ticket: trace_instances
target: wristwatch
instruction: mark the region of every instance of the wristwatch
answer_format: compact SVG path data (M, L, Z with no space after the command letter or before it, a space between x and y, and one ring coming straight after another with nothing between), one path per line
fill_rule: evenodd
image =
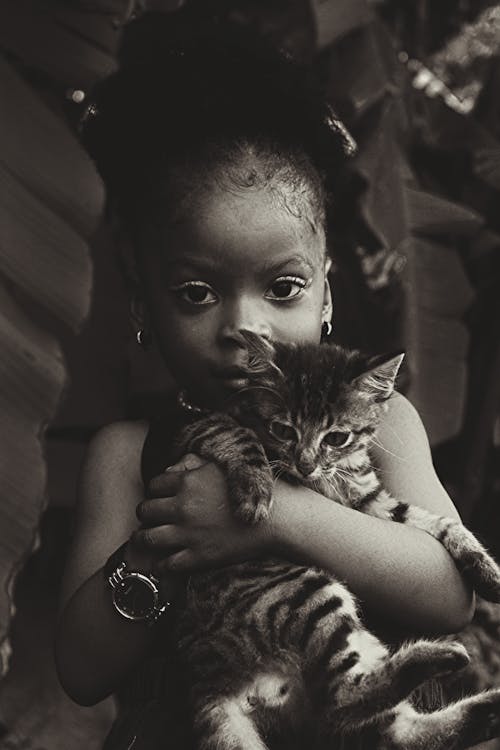
M154 623L164 613L171 603L161 599L159 581L153 574L130 570L124 559L125 549L128 543L126 542L112 554L104 566L104 575L112 590L112 599L114 607L119 614L130 621Z

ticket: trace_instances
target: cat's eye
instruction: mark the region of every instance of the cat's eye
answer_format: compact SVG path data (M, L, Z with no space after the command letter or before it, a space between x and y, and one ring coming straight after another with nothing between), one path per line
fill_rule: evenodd
M353 434L350 432L334 431L327 433L323 439L323 441L330 446L338 448L345 447L352 442Z
M286 440L288 441L297 439L297 433L295 428L291 425L287 423L277 420L273 420L269 426L269 432L275 437L280 440Z
M189 281L172 288L172 291L183 301L195 305L204 305L212 303L217 300L217 296L210 286L204 282L200 281Z

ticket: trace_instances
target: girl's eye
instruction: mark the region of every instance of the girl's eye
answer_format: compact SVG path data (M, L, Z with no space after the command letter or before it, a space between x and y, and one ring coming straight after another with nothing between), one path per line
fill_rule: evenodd
M347 432L334 431L327 433L323 439L323 442L327 443L330 446L338 448L345 447L352 442L353 436L352 432Z
M293 426L278 420L273 420L269 426L269 432L275 437L280 440L297 440L297 434L296 430Z
M173 288L172 291L182 300L194 305L202 305L211 303L217 300L215 293L207 283L196 281L195 281L185 283Z
M307 284L306 280L300 277L288 276L277 278L271 286L266 294L269 299L285 301L299 296L306 286Z

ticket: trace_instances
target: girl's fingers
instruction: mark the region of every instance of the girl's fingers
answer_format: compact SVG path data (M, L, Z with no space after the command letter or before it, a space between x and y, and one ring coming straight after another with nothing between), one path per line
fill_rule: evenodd
M196 562L196 557L192 550L187 548L184 548L158 563L158 568L162 571L187 571L195 569L197 567Z
M134 532L133 539L136 544L154 553L164 553L169 550L182 548L185 544L184 533L181 527L171 524L162 525L139 530Z
M177 509L175 498L171 497L161 497L142 501L136 508L136 514L139 521L145 526L157 526L177 523L179 519Z
M170 472L192 470L197 469L204 465L207 461L203 459L199 456L192 453L188 453L183 456L177 463L171 466L166 467L165 471Z
M183 479L184 472L199 469L208 462L195 454L189 453L182 457L176 464L166 467L163 473L153 478L150 482L148 488L148 497L162 497L175 495L178 490Z
M176 494L180 487L181 482L183 478L182 472L173 470L157 476L151 480L148 486L148 498L168 497Z

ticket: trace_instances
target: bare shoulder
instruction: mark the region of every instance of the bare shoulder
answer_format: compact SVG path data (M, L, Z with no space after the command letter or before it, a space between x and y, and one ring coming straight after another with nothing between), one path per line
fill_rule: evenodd
M98 471L102 468L106 471L125 471L127 475L140 474L140 459L144 442L148 429L148 422L142 421L127 421L115 422L100 429L92 439L88 447L86 463L91 465L94 470Z
M440 515L458 517L457 510L440 481L433 466L431 451L425 428L417 411L407 398L395 392L387 402L388 408L380 425L371 451L384 485L397 499L418 505Z
M414 455L421 453L430 458L430 448L426 432L421 419L416 409L407 398L398 392L394 392L387 403L387 410L378 430L379 440L385 448L393 451L402 457Z

